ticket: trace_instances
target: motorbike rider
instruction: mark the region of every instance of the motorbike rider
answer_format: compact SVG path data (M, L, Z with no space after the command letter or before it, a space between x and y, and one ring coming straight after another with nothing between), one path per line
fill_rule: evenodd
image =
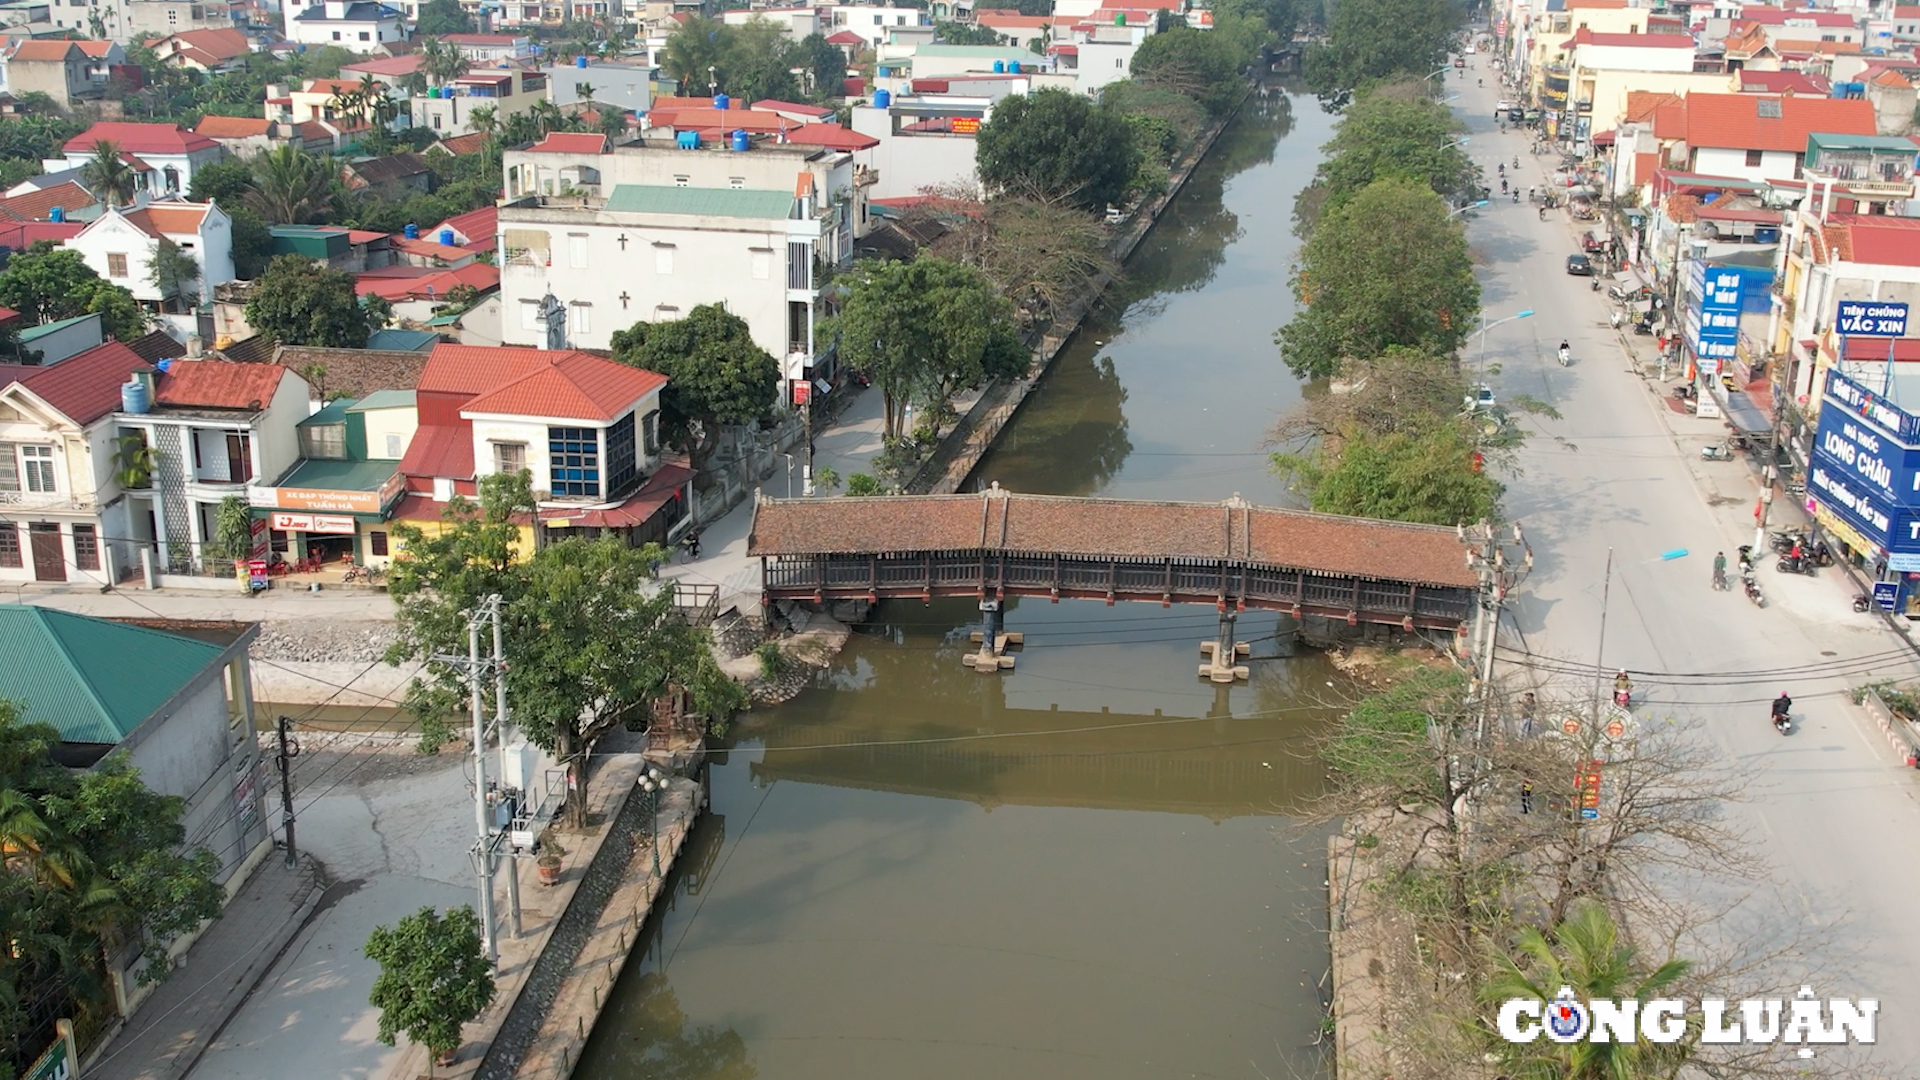
M1614 683L1616 693L1629 693L1632 685L1631 680L1628 674L1623 668L1617 671Z
M1570 346L1567 340L1563 339L1558 348L1558 356L1563 366L1568 363L1570 356Z
M1783 692L1771 703L1771 717L1776 726L1781 725L1789 717L1792 700L1787 692Z
M1796 569L1803 565L1804 555L1803 541L1797 537L1793 543L1788 556Z
M1723 590L1727 588L1726 570L1727 562L1723 552L1717 552L1713 562L1713 587Z

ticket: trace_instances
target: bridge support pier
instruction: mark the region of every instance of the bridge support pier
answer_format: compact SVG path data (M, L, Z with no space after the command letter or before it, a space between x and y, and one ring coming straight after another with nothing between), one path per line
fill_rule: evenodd
M985 630L970 634L970 639L980 646L979 651L962 656L962 663L977 672L987 673L1013 669L1016 658L1007 651L1023 644L1023 634L1002 632L1002 609L998 599L982 599L980 604Z
M1250 654L1250 644L1235 640L1236 611L1230 606L1219 614L1219 628L1216 640L1200 644L1201 654L1208 660L1199 665L1198 675L1217 683L1229 684L1249 677L1251 669L1235 662Z

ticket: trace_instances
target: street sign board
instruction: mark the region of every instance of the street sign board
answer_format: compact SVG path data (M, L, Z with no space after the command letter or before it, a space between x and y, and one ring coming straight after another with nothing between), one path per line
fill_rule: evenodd
M77 1059L69 1022L62 1020L59 1024L60 1037L48 1049L22 1076L22 1080L71 1080L77 1074Z
M1568 735L1574 735L1578 734L1581 728L1580 722L1576 719L1571 717L1563 720L1561 727L1564 733Z
M1595 820L1599 815L1601 776L1602 761L1591 760L1577 774L1576 781L1582 818L1586 820Z
M1844 336L1905 337L1908 317L1908 303L1869 301L1839 301L1833 330Z
M1899 582L1875 582L1873 588L1873 593L1876 604L1884 611L1890 612L1894 610L1898 596Z

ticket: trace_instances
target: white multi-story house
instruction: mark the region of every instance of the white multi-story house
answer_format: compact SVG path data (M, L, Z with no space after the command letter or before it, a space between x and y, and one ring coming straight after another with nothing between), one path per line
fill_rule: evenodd
M80 581L111 585L140 566L131 507L120 480L123 465L114 413L122 407L121 388L133 375L153 369L124 343L111 342L48 366L0 365L0 581Z
M284 6L285 32L289 40L311 46L332 45L363 53L370 52L379 44L404 40L406 33L403 17L397 8L372 0L327 0L311 6L290 0Z
M870 48L876 48L891 40L891 33L895 28L926 26L932 25L927 12L917 8L855 5L834 5L820 10L826 19L818 28L822 33L847 32L858 34Z
M221 161L225 154L221 146L212 139L168 123L99 122L62 145L63 157L43 160L42 167L49 174L80 168L90 161L97 143L109 142L124 155L136 173L138 189L154 197L189 192L195 169Z
M154 376L149 408L145 411L123 411L118 414L119 429L139 436L154 452L155 466L150 487L130 494L134 537L153 544L163 573L232 577L234 568L208 556L203 546L216 537L218 505L230 495L247 499L249 484L261 477L281 477L299 455L298 424L310 414L308 382L277 363L250 364L204 359L178 359L164 362L164 369ZM257 546L265 549L264 521Z
M428 94L411 97L407 103L413 126L428 128L441 138L474 132L471 113L478 108L491 108L495 125L502 123L510 116L530 113L535 105L547 97L547 76L542 72L517 68L493 69L473 69L444 86L429 88Z
M163 240L170 241L198 264L200 276L190 287L196 299L210 297L214 288L235 279L230 218L216 204L163 201L127 208L109 208L66 244L81 254L91 268L107 280L130 290L136 300L158 309L174 297L163 297L153 278L153 256Z
M445 44L452 46L471 63L477 66L490 66L523 60L533 56L532 38L523 35L482 33L456 33L443 36L440 40Z
M788 37L797 41L819 31L822 25L819 9L811 7L766 7L761 8L725 10L721 15L723 22L730 26L742 27L757 20L764 21L776 26Z
M685 131L674 142L655 136L613 149L598 135L554 135L528 149L506 153L506 203L498 210L504 338L511 344L539 344L546 336L545 300L551 295L566 309L565 342L575 348L608 348L612 334L640 321L677 320L701 304L721 303L749 324L755 342L781 361L786 379L812 378L814 326L820 295L818 266L839 266L851 257L856 230L862 231L864 192L849 151L762 141L736 151L732 139L700 141Z

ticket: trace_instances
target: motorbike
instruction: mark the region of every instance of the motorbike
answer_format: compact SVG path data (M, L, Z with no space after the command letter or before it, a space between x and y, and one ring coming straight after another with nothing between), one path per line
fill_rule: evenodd
M1772 550L1783 555L1789 553L1797 545L1806 546L1808 538L1797 530L1781 530L1770 534L1769 543Z
M1772 713L1772 724L1783 737L1791 733L1793 722L1791 714L1787 712Z
M1543 205L1538 210L1538 217L1540 221L1545 221L1547 218L1547 207Z
M697 533L689 533L681 542L682 550L689 561L698 559L700 555L700 540Z
M1570 365L1570 351L1565 348L1560 348L1557 353L1557 358L1560 365L1566 367Z
M1865 593L1856 593L1852 599L1852 610L1856 613L1865 613L1872 609L1873 603L1872 597Z
M1517 205L1520 201L1520 194L1516 187L1511 193L1512 201Z
M1702 447L1701 456L1703 460L1714 461L1728 461L1733 459L1733 453L1723 442Z
M1749 569L1743 576L1744 591L1748 599L1757 607L1764 607L1765 603L1763 594L1752 573Z
M1590 280L1590 287L1591 291L1598 292L1603 288L1601 281L1596 277L1591 279Z
M1626 708L1630 706L1631 696L1631 690L1627 688L1619 688L1617 687L1614 692L1614 702L1618 707Z
M1809 576L1817 576L1817 567L1812 559L1807 557L1795 558L1789 555L1780 559L1776 565L1777 572L1788 574L1803 574Z
M1652 336L1654 332L1654 321L1650 313L1648 316L1637 320L1633 323L1632 328L1635 334L1643 336Z

